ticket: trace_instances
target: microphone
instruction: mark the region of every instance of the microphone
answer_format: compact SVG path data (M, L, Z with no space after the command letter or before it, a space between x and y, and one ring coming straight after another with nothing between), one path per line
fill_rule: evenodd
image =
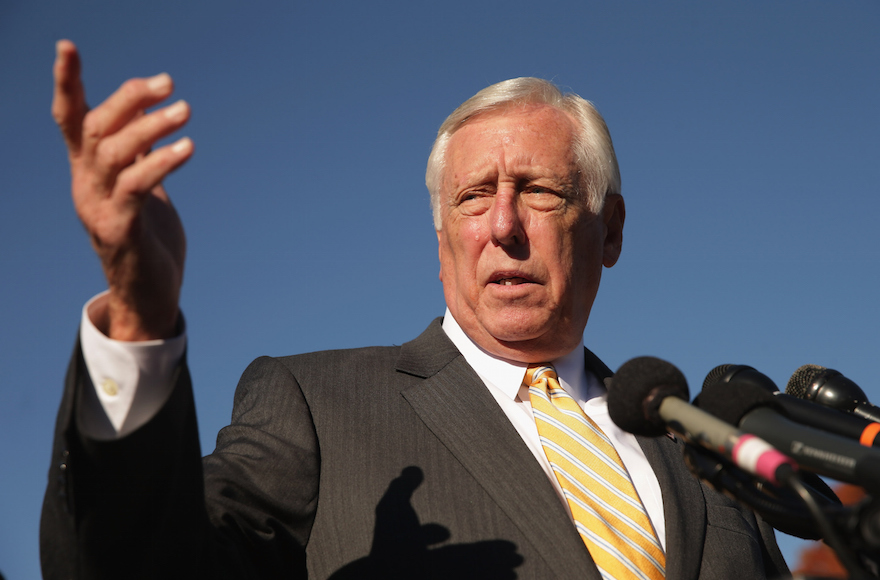
M610 417L622 429L633 434L654 437L662 435L671 430L681 435L687 440L721 453L732 459L736 466L776 484L787 481L797 468L794 462L758 437L741 432L734 427L689 404L689 391L686 380L680 370L670 363L654 357L638 357L623 364L615 374L608 392L608 408Z
M835 370L815 365L805 365L797 369L788 382L785 392L790 395L862 417L875 422L880 422L880 408L870 403L864 392L858 385Z
M716 367L707 377L696 404L713 415L765 440L790 456L802 467L821 475L880 491L880 451L860 445L846 438L795 423L784 416L785 410L775 397L762 386L758 380L738 380L735 375L728 383L719 379L725 374ZM750 372L748 377L755 378Z
M735 380L737 384L747 382L765 389L773 395L787 417L795 422L856 440L865 446L880 446L880 423L811 402L804 397L798 398L791 393L794 376L790 382L786 393L781 393L771 379L750 366L742 365L720 365L711 371L705 380L705 384L713 384L717 382L728 383ZM805 366L794 374L800 377ZM806 389L800 389L801 393Z

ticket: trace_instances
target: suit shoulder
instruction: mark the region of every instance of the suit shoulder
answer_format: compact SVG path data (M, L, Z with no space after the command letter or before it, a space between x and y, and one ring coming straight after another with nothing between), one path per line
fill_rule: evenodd
M400 375L397 371L397 363L402 349L398 346L374 346L358 348L320 351L280 357L261 357L252 362L244 375L258 376L262 379L271 376L281 381L273 381L276 385L280 382L294 381L307 399L323 399L328 396L337 396L342 391L348 391L353 387L376 386L393 383L399 383Z
M325 373L333 373L351 367L359 368L383 366L389 366L393 368L400 354L401 346L371 346L355 348L319 351L273 358L296 375L305 370L319 368Z
M405 389L435 374L460 354L442 330L439 319L435 319L423 333L416 338L401 345L389 346L375 346L347 349L319 351L283 357L262 357L252 362L245 374L264 382L270 376L274 384L295 383L308 400L317 401L327 398L346 397L348 393L357 392L361 397L365 391L375 396L380 392L391 393Z

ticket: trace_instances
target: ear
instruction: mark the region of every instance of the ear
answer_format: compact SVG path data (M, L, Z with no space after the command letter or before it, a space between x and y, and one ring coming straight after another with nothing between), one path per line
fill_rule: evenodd
M615 265L620 255L622 247L622 235L625 218L625 204L623 198L620 194L607 194L603 209L603 219L605 226L605 236L603 248L603 265L609 268Z
M442 234L442 230L436 230L437 237L438 241L438 257L440 264L440 269L438 277L442 283L443 275L442 266L443 262L442 249L443 245Z

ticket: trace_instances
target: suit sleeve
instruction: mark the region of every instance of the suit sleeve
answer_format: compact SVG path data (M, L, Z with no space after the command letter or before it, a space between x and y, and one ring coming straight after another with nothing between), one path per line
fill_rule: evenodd
M90 386L78 344L67 374L57 422L40 530L41 562L44 578L253 578L271 576L305 578L304 546L312 522L317 495L318 453L307 405L293 376L272 359L258 359L245 371L237 391L232 424L220 433L216 452L202 461L191 384L185 361L174 372L174 388L166 404L149 422L124 438L102 442L85 436L77 426L78 411L84 389Z

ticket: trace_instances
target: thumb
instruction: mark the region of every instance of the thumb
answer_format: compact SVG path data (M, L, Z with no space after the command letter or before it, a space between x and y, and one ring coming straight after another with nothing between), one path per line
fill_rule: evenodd
M79 56L75 45L70 40L59 40L56 44L56 57L53 68L54 84L54 91L52 105L52 115L59 127L65 140L70 155L76 155L80 150L83 120L88 109L85 100L84 90L81 80L81 65Z

